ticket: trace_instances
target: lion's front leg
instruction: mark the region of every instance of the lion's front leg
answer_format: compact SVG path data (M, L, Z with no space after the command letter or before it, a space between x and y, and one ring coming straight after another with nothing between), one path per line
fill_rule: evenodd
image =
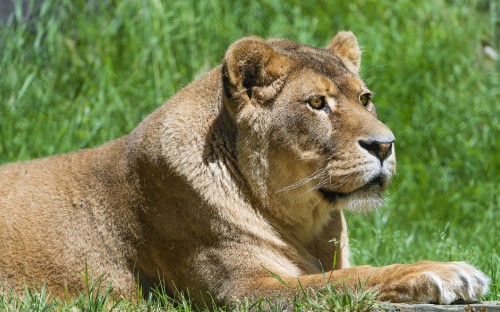
M439 262L424 261L413 264L397 264L379 268L379 271L373 277L368 280L368 284L378 291L380 300L395 302L418 302L448 304L461 300L467 302L471 302L476 301L488 291L489 279L485 274L472 266L464 262Z
M281 281L269 276L262 276L244 287L245 292L244 297L286 297L293 296L298 286L318 290L323 289L328 281L343 291L345 285L349 289L356 289L362 286L366 289L372 289L377 291L379 300L395 302L411 302L449 304L458 301L472 302L476 301L488 291L489 279L484 273L464 262L437 262L424 261L413 264L396 264L382 267L360 266L337 270L324 274L314 274L295 277L286 277L280 276ZM282 281L288 286L283 286ZM325 280L326 275L329 281Z

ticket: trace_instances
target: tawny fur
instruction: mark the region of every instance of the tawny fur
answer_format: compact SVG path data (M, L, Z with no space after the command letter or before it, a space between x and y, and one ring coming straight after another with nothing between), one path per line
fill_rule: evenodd
M341 32L334 37L326 49L319 49L280 39L265 40L255 37L241 39L229 47L223 63L182 90L142 122L131 134L99 147L63 155L0 167L0 281L3 288L21 289L23 284L37 286L44 282L55 293L79 291L83 285L79 274L86 265L94 276L103 275L112 282L117 292L132 294L137 284L148 287L164 281L168 291L187 290L200 305L210 292L219 304L227 304L246 297L292 296L290 291L265 271L274 272L293 287L300 281L305 288L323 288L326 282L320 272L333 270L330 281L341 280L354 289L360 280L380 292L380 298L386 300L448 303L458 299L473 301L488 290L488 277L468 264L425 262L407 265L399 264L378 268L367 266L350 267L346 224L342 211L374 208L383 202L382 194L395 170L394 135L377 119L373 103L361 103L361 95L370 93L359 76L360 50L351 32ZM388 150L369 150L361 141L383 142ZM323 106L315 108L311 99L320 99Z

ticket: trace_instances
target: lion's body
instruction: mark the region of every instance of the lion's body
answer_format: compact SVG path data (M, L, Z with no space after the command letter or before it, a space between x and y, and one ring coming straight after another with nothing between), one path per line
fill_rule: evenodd
M197 303L209 292L222 304L242 297L284 295L288 290L265 272L264 268L277 274L293 285L299 276L305 287L318 288L325 284L321 271L334 269L333 278L344 278L353 288L358 278L368 279L368 285L381 291L381 298L396 300L432 300L444 302L461 297L470 301L487 290L487 278L467 264L432 264L438 275L459 279L455 267L482 286L470 282L469 288L457 287L450 296L429 290L430 279L423 274L413 282L405 278L409 273L428 272L429 264L376 268L366 266L350 268L346 226L342 209L358 210L380 205L381 195L394 172L395 162L392 144L394 137L388 128L376 119L373 104L357 102L368 90L358 76L359 50L351 34L343 33L336 37L325 51L282 40L243 39L229 48L223 65L212 70L182 90L145 120L129 135L99 147L69 154L0 167L0 281L3 287L21 288L24 283L45 283L54 291L77 290L83 286L78 274L87 265L91 273L108 277L119 292L132 292L136 282L149 287L164 280L170 291L188 289ZM411 290L400 294L401 282ZM388 271L394 276L387 281Z
M123 151L124 140L121 139L98 148L19 164L12 164L1 167L0 172L4 182L0 188L0 247L2 251L0 259L0 280L3 286L13 285L19 288L23 283L38 285L43 281L59 290L64 290L65 285L71 288L82 283L78 273L82 273L86 262L100 274L107 274L119 284L128 284L133 287L133 273L123 274L130 267L126 261L137 251L129 244L136 240L137 229L133 226L138 224L129 208L134 201L125 177L124 160L119 158L119 153Z
M134 288L134 270L147 281L153 280L160 272L168 280L174 280L181 289L190 287L192 293L197 290L190 280L184 281L183 275L194 271L217 283L229 280L234 273L219 263L219 268L203 269L212 265L210 258L226 254L229 262L239 261L254 263L260 257L276 263L268 268L278 273L299 272L299 265L309 273L319 273L321 269L316 257L309 262L299 263L298 259L281 259L273 250L276 245L286 250L286 243L264 217L252 208L241 190L245 181L237 181L227 164L235 159L218 159L220 155L212 149L235 148L234 146L216 146L225 143L223 137L215 142L205 139L212 135L230 136L220 119L220 99L215 91L220 89L220 66L181 92L157 112L151 115L130 135L96 148L63 155L0 167L0 174L5 178L0 193L0 248L3 252L0 261L0 282L17 286L34 281L45 281L49 287L77 289L82 282L79 276L87 263L92 274L109 276L117 289L128 291ZM327 269L332 266L333 245L327 242L335 236L331 235L322 239L324 248L316 248ZM243 258L239 255L230 256L232 244L243 245L249 252ZM342 213L338 210L337 226L329 231L344 232ZM215 249L216 256L209 246L223 243L229 246ZM190 89L197 89L195 96ZM252 247L251 241L259 242Z

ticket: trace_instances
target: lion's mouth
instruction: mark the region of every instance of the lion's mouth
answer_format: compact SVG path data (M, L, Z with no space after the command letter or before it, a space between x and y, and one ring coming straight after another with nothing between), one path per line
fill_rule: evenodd
M334 202L340 199L347 197L353 193L360 191L364 191L375 186L382 188L384 185L384 181L381 175L378 175L372 179L364 185L359 188L347 193L341 192L336 192L323 188L319 188L319 191L326 200L330 202Z

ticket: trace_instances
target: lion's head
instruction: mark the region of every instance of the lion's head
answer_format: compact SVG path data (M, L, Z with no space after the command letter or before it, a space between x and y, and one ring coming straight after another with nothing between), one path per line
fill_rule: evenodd
M292 225L308 223L310 227L320 227L327 219L332 208L360 211L379 206L383 200L381 193L387 186L395 170L394 136L387 126L378 120L371 92L359 76L360 52L356 39L351 32L341 32L335 36L324 50L284 40L264 40L254 37L240 39L227 50L223 66L225 99L224 104L237 127L237 155L240 169L255 195L261 200L263 205Z

